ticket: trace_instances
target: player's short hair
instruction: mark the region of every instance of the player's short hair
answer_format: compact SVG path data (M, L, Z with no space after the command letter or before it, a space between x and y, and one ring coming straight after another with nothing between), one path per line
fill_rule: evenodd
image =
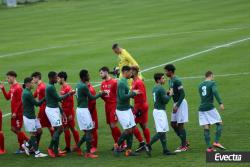
M110 71L108 67L105 66L101 68L100 67L99 72L101 71L108 72L109 74Z
M17 77L17 73L14 71L9 71L6 73L6 77L7 76Z
M164 73L156 73L155 72L154 77L155 82L156 82L161 79L164 75Z
M41 72L33 72L31 75L31 77L35 77L40 79L41 81L42 75L41 77Z
M89 75L88 70L84 69L82 69L79 74L80 79L86 81L90 80L89 79Z
M170 71L174 73L176 69L174 65L172 64L168 64L166 65L165 65L164 69L168 71Z
M114 49L119 48L119 47L118 43L116 43L112 45L112 49Z
M61 78L62 78L66 81L67 81L67 77L68 77L66 72L64 71L62 71L58 73L58 77Z
M131 67L129 66L123 66L122 68L122 72L126 72L131 70Z
M131 70L133 70L137 72L138 74L139 70L139 67L135 65L136 66L131 66Z
M213 76L213 72L209 70L209 71L206 72L205 75L206 78L211 76L212 74Z
M48 74L48 78L50 79L56 77L57 75L58 74L54 71L50 71Z
M30 83L32 82L33 78L31 77L26 77L24 80L23 88L25 89L26 88L25 84Z

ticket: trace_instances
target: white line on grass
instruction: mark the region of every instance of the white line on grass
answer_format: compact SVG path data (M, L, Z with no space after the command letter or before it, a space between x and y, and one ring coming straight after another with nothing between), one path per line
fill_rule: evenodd
M164 66L165 64L172 63L180 61L194 57L200 55L204 53L210 52L220 48L222 48L226 46L226 47L230 47L231 46L245 41L250 40L250 37L247 38L246 38L239 40L233 41L229 43L227 43L213 47L209 49L208 49L198 52L182 57L163 64L158 65L151 67L145 69L141 71L143 73L151 70L156 68ZM9 113L4 115L2 116L5 117L6 117L11 114ZM94 85L94 87L100 86L100 84L96 84L98 85ZM223 74L226 75L231 75L229 74Z
M118 39L110 40L110 42L115 41L129 40L136 39L154 38L158 37L167 36L171 36L184 34L199 33L208 32L225 31L238 30L245 29L249 29L250 27L235 27L231 28L226 28L212 29L206 30L188 31L172 33L150 34L152 35L140 35L128 37ZM45 48L41 48L26 50L18 52L9 53L1 55L0 54L0 58L15 56L32 53L44 51L54 49L64 48L67 47L84 45L78 42L85 42L83 41L76 41L73 43L68 44L53 46ZM84 44L88 44L97 43L93 41L94 42L87 42Z

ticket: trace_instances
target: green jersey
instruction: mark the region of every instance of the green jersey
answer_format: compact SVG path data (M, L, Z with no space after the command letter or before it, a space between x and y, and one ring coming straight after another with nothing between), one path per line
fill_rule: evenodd
M128 82L126 78L123 78L118 81L117 92L117 109L121 111L123 111L127 110L131 108L130 103L130 98L134 97L135 95L136 97L136 93L132 92L131 93L128 85Z
M169 101L171 97L167 95L166 91L165 90L162 85L158 84L154 86L153 91L154 108L155 109L162 110L166 110L166 105Z
M58 102L59 102L68 97L69 96L71 95L68 93L64 94L66 95L60 96L59 96L54 85L54 84L49 83L49 84L46 85L45 93L46 105L47 106L51 108L58 108L59 106Z
M182 102L185 97L185 94L182 83L180 79L177 77L175 76L169 80L169 87L173 89L173 99L174 103L178 103L176 104L178 108L180 106Z
M95 96L91 95L91 94L87 85L81 81L77 84L76 90L77 104L78 109L79 108L88 108L88 103L89 99L93 100L98 98L102 96L102 94L100 93Z
M36 118L35 111L35 106L40 106L44 101L44 99L40 100L41 101L36 101L34 98L33 94L32 93L29 89L25 88L23 91L22 96L22 100L24 112L23 115L27 117L29 119L34 119Z
M199 111L208 111L214 108L214 103L213 105L214 100L214 96L215 97L218 103L221 104L222 104L222 101L218 93L215 81L211 81L207 80L209 81L203 81L199 86L199 92L201 100L200 106L199 107Z

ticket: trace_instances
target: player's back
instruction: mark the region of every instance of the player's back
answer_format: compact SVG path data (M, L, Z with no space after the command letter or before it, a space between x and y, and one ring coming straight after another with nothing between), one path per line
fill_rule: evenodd
M213 102L214 102L213 88L215 85L215 81L203 81L199 86L199 93L201 101L199 109L201 111L206 111L210 110L214 108Z

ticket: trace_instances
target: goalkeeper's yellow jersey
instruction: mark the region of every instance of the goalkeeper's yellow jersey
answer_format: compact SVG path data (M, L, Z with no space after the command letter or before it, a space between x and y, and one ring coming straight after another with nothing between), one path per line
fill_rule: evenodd
M120 54L119 55L119 60L120 58L119 65L120 75L119 77L121 80L122 76L122 72L121 71L123 66L138 66L140 70L140 68L138 64L135 59L131 56L129 52L128 52L124 49L122 49ZM129 83L130 88L132 85L132 79L131 79L128 81ZM142 76L140 72L139 74L139 78L142 79Z

